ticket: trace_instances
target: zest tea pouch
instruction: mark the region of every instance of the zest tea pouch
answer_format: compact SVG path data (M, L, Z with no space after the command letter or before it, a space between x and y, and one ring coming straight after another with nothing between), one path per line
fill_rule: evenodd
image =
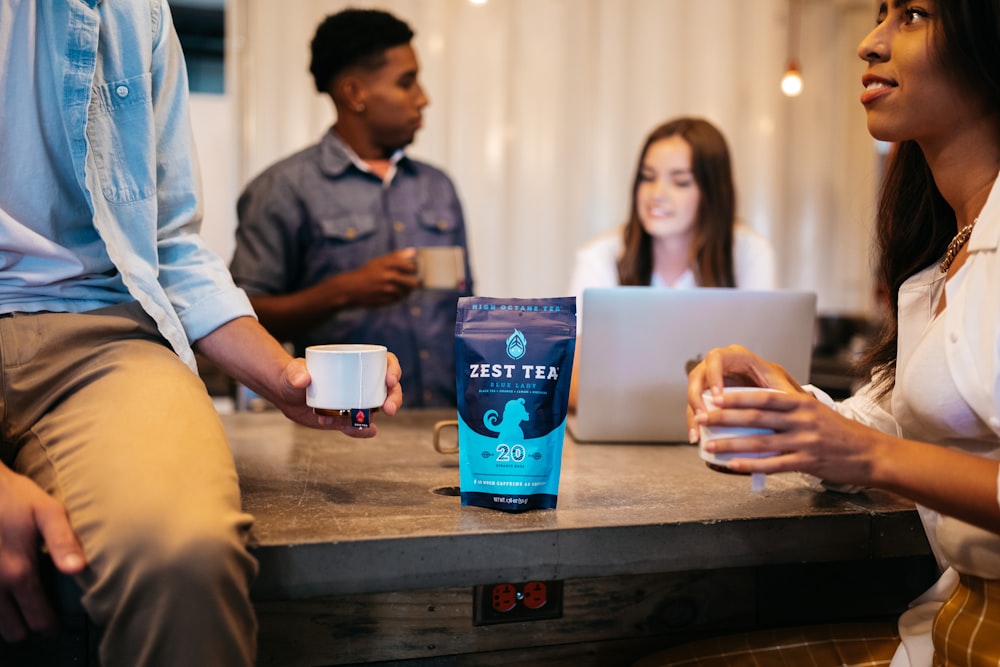
M458 303L455 344L458 406L460 488L462 504L514 511L556 507L569 393L576 338L576 297L521 299L462 297Z

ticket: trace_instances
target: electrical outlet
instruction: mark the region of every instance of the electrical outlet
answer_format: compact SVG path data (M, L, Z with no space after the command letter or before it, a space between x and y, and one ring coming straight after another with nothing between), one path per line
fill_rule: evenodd
M531 581L523 584L505 583L474 586L474 592L473 625L484 625L558 618L562 617L563 581Z
M521 603L528 609L537 610L542 608L548 603L548 587L544 582L535 581L526 583L522 591Z
M516 607L517 601L517 591L514 585L510 584L501 584L493 587L491 598L491 608L495 611L502 614L512 611Z

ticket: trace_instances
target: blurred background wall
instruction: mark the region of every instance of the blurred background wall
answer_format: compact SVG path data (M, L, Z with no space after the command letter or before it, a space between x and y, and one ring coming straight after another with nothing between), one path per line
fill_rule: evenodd
M424 85L431 99L423 128L409 154L440 166L452 175L465 208L478 294L496 296L553 296L565 293L576 247L592 236L623 221L628 212L631 182L641 142L651 127L675 115L701 115L715 122L727 136L733 154L741 217L776 245L780 286L817 291L820 312L865 314L873 310L868 247L882 151L867 133L860 97L863 66L855 47L874 24L876 4L870 0L801 0L798 12L785 0L492 0L477 5L467 0L382 0L378 2L327 0L174 0L175 15L225 21L222 57L196 57L197 36L183 35L194 87L193 115L206 186L206 238L226 258L231 252L235 200L245 182L274 161L317 140L335 119L331 101L314 90L308 70L310 39L322 17L348 6L382 7L412 24ZM778 86L792 50L801 64L805 85L800 97L785 97Z

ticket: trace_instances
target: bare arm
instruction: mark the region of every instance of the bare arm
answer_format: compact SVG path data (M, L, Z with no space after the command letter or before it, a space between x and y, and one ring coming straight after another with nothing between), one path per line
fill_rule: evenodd
M357 270L338 274L297 292L278 295L259 295L251 297L251 302L263 326L281 341L291 339L304 330L310 329L341 309L357 307L375 307L392 304L408 296L420 284L416 274L415 249L407 248L373 259Z
M872 485L891 490L910 498L916 502L945 514L1000 534L1000 508L997 483L1000 465L997 461L941 446L907 440L891 438L890 445L876 461Z
M800 389L781 368L759 358L743 348L736 347L711 351L690 376L689 406L694 424L729 424L772 429L776 433L708 442L705 449L716 452L782 452L779 456L760 459L736 459L729 466L738 472L806 472L832 482L877 487L896 492L936 511L1000 534L1000 506L997 483L1000 462L937 445L899 438L847 418ZM724 377L739 378L742 384L783 389L786 393L752 393L718 396L713 400L724 409L705 413L700 399L701 389L721 387Z

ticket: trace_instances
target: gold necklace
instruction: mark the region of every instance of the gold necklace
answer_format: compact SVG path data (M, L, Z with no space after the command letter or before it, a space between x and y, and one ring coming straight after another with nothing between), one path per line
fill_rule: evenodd
M978 217L960 230L948 245L945 256L939 266L942 273L947 273L950 267L960 250L968 240L971 235L974 226L978 220Z

